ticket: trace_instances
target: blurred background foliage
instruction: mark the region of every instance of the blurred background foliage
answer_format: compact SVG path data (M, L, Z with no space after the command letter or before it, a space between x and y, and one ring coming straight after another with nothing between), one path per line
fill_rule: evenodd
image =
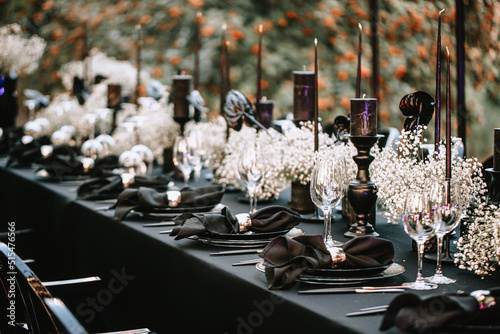
M136 25L141 23L144 41L142 49L142 69L164 84L170 84L171 76L182 71L191 73L194 66L194 50L197 30L200 34L200 90L212 112L219 112L219 63L222 23L227 22L228 30L231 87L240 91L253 101L256 91L256 72L259 24L264 24L262 94L275 101L275 119L293 111L293 92L292 71L304 69L313 70L314 52L314 38L318 38L319 68L319 108L323 123L330 122L338 115L348 113L349 99L355 95L358 43L358 21L363 27L362 79L361 92L371 97L372 53L370 45L370 18L369 1L312 0L134 0L0 0L0 26L15 22L21 24L28 34L36 34L44 38L48 44L38 70L32 75L21 77L19 88L33 88L51 96L62 90L58 69L69 61L83 59L90 48L102 49L108 56L135 63ZM379 113L383 127L402 128L403 118L398 108L401 97L416 90L424 90L435 96L436 42L439 10L445 8L442 18L442 116L444 112L446 45L451 51L452 113L456 104L456 85L455 0L412 1L378 0L379 18L378 24L380 88ZM466 64L467 153L482 158L491 154L493 146L493 128L500 127L499 35L500 29L500 3L496 0L465 0ZM432 141L434 136L432 120L425 135ZM203 13L202 20L196 21L197 11ZM454 120L452 132L456 134L457 124Z

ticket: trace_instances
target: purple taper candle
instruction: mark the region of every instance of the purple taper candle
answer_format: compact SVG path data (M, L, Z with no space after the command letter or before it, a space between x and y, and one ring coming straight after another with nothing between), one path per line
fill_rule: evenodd
M196 25L195 56L194 72L193 81L193 86L194 90L198 90L199 84L199 61L200 39L200 26L202 18L202 14L201 12L197 12L195 20Z
M436 65L436 94L435 117L435 152L439 154L440 130L440 122L441 122L440 118L441 114L440 110L441 80L441 15L446 9L442 9L439 13L438 26L437 46Z
M494 131L494 150L493 169L496 171L500 171L500 128L495 128Z
M138 98L139 100L140 81L141 61L141 47L142 45L141 26L139 23L137 26L136 24L136 29L138 32L136 50L136 58L137 70L136 85L135 98L135 102L138 106L139 105Z

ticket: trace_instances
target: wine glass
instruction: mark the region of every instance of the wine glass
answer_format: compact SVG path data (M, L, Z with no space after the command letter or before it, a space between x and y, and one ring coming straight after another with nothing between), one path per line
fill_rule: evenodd
M337 159L329 157L317 160L311 174L310 189L311 198L315 205L323 211L324 217L324 242L327 247L338 247L343 245L342 242L334 240L332 236L331 223L332 216L331 215L332 208L337 205L345 194L347 184L345 168L345 161L342 159Z
M429 290L437 288L437 285L428 282L423 278L422 271L422 259L424 251L424 243L435 235L436 224L433 216L434 214L428 192L421 189L411 189L406 192L402 219L405 232L417 243L418 251L418 268L416 282L406 283L403 285L415 290Z
M189 132L188 137L188 141L191 148L192 154L190 161L194 171L195 184L199 185L201 175L201 171L206 160L207 156L207 151L205 142L205 138L204 133L197 129L194 129Z
M182 172L184 179L185 186L188 186L188 182L193 168L190 162L191 157L192 153L188 141L185 137L181 136L177 136L174 143L173 152L173 162L176 167Z
M249 213L255 212L257 207L257 203L256 192L261 183L263 174L262 167L259 162L260 148L257 143L253 142L245 147L245 148L241 155L238 167L238 173L240 178L246 186L249 198L250 204Z
M446 234L454 230L457 226L460 220L463 205L461 197L461 193L459 189L459 185L456 180L444 179L434 179L429 186L430 192L430 199L435 212L434 217L436 224L437 252L437 262L436 271L433 276L426 278L427 281L438 284L451 284L456 282L456 280L443 275L441 267L441 252L443 245L443 239Z

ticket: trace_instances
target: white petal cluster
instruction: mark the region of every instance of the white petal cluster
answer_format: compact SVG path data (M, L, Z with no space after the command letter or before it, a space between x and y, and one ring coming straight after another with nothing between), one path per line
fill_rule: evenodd
M215 169L213 181L226 186L231 185L239 189L245 189L238 174L238 166L242 152L245 150L246 145L256 142L260 147L260 157L257 161L264 173L262 184L257 189L256 194L259 199L268 199L273 197L278 198L280 193L286 186L286 181L283 175L283 153L285 146L284 139L282 135L273 129L268 129L269 134L264 131L257 131L253 128L245 126L239 131L235 131L231 129L224 151L224 156L219 166Z
M118 84L122 86L122 93L132 95L135 91L137 83L137 69L134 65L127 61L120 61L114 58L108 56L97 48L93 48L90 52L88 58L82 61L72 61L63 65L59 72L64 87L68 90L72 90L73 81L74 77L86 78L87 79L94 78L98 75L104 76L106 84ZM141 70L140 77L141 83L146 85L151 79L147 72Z
M291 182L298 182L305 185L310 181L310 176L313 170L315 158L314 147L314 127L312 122L302 122L300 127L291 129L284 132L284 139L286 143L283 154L283 172L286 179ZM318 147L320 151L333 144L333 140L319 129L318 134Z
M30 74L38 68L40 59L44 52L46 46L46 42L41 37L34 35L28 38L24 37L21 26L17 24L11 24L0 28L0 70L13 71L19 75L26 74Z

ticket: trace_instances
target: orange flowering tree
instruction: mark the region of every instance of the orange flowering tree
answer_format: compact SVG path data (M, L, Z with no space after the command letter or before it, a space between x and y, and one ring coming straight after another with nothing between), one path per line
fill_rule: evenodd
M349 100L355 93L357 64L359 23L363 26L362 78L361 93L371 97L372 61L369 0L358 1L318 0L314 1L296 0L285 1L269 0L194 0L182 1L134 0L85 1L81 0L0 1L0 26L17 21L29 32L44 37L48 45L39 70L32 81L34 88L52 94L61 88L58 72L62 64L83 58L90 47L97 47L112 57L136 63L136 25L141 24L143 37L141 67L163 83L170 84L172 75L182 71L193 73L195 46L198 34L200 43L200 90L210 109L216 113L219 108L221 25L227 23L226 37L228 41L231 86L254 100L257 79L258 25L263 24L262 94L275 101L275 118L292 111L293 97L292 70L313 69L314 51L314 38L318 38L319 66L319 109L324 122L332 121L335 116L349 113ZM378 0L378 23L380 90L379 110L382 126L402 127L402 117L398 108L400 97L416 90L423 90L435 96L437 19L439 10L445 8L442 18L443 73L442 104L444 110L445 45L451 50L452 83L456 81L455 0L445 0L437 2L418 0L412 1ZM494 111L500 105L499 86L500 64L498 36L500 29L500 3L496 1L469 1L465 6L466 58L466 98L468 114L468 153L480 156L492 151L484 142L492 142L492 129L500 123L499 113ZM456 101L456 87L452 84L452 101ZM430 138L434 132L432 121L428 131Z

